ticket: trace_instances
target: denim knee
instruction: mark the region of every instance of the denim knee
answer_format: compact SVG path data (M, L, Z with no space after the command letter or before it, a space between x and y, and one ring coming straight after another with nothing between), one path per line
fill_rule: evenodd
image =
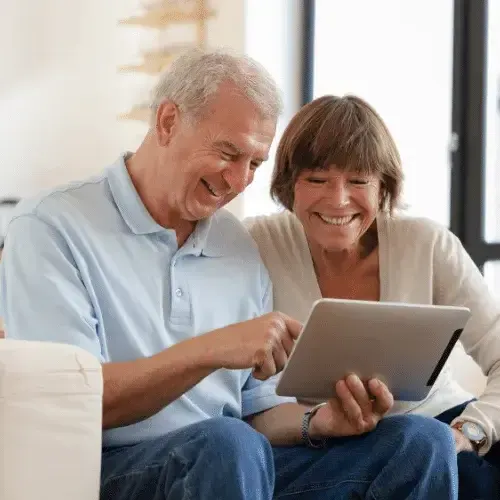
M271 444L265 436L255 430L247 423L237 418L225 417L218 417L208 420L201 431L201 435L204 445L204 454L209 450L215 455L232 464L237 464L243 461L248 464L250 461L267 469L273 466L273 454Z
M240 500L251 498L271 498L274 486L274 465L272 451L269 441L245 422L235 418L224 417L211 419L191 425L167 435L135 447L125 448L113 455L109 455L103 464L106 471L102 476L101 498L115 498L119 499L140 498L155 500L161 500L177 498ZM251 496L254 489L264 493L260 496ZM113 461L118 463L113 468Z
M449 456L454 457L456 454L454 440L451 428L447 425L433 418L419 415L405 415L401 416L393 416L382 420L381 424L390 427L390 432L399 434L401 438L401 444L412 448L412 454L420 452L424 455L436 452L440 454L444 457Z

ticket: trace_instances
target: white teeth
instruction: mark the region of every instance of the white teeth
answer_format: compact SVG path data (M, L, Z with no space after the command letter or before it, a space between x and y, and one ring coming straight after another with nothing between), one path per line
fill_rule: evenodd
M330 217L320 214L317 215L325 222L329 224L336 225L346 225L350 223L354 218L354 215L352 215L341 217Z
M213 196L218 197L220 196L209 183L205 180L204 179L204 183L207 188Z

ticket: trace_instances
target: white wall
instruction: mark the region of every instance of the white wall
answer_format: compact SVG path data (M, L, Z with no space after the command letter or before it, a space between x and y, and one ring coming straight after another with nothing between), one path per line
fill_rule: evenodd
M264 65L274 78L283 94L284 102L284 112L277 124L277 133L270 153L269 160L258 169L253 183L245 192L243 199L243 216L250 216L271 213L277 210L277 206L271 201L269 194L269 184L275 157L276 147L286 125L301 105L302 39L302 0L246 0L245 23L246 30L245 45L246 52Z
M0 80L0 196L29 196L42 189L95 173L114 160L119 153L128 149L133 150L140 142L146 129L144 123L117 120L117 115L126 111L135 101L145 99L155 79L143 75L118 73L117 66L132 63L140 57L140 53L173 39L184 29L183 35L187 34L188 28L173 28L162 34L152 30L117 25L117 21L140 10L141 0L90 0L71 2L64 0L4 0L0 25L0 59L2 63ZM218 13L208 24L208 45L228 47L248 53L262 62L275 77L284 94L285 112L278 126L278 136L300 103L299 89L300 77L300 0L211 0L210 4ZM244 196L233 201L229 208L240 216L272 211L275 207L268 197L268 183L273 161L276 140L268 163L261 168L254 184Z
M79 1L57 0L3 0L0 21L0 59L2 66L0 73L0 196L28 196L42 189L99 171L115 159L120 152L137 146L146 129L146 124L117 120L117 115L131 106L147 82L139 76L126 76L117 72L117 65L129 62L143 49L150 47L157 39L156 32L117 25L117 20L136 11L140 0L91 0ZM244 49L244 0L212 0L211 5L219 14L208 24L208 40L210 45L227 46L240 50ZM242 203L237 201L235 209Z
M116 22L115 8L97 0L88 0L84 2L70 2L63 0L30 1L26 0L4 0L0 22L0 59L2 63L0 94L0 144L1 172L0 195L28 195L42 188L80 176L104 167L128 142L126 133L116 122L116 74L115 63L117 48L115 41Z

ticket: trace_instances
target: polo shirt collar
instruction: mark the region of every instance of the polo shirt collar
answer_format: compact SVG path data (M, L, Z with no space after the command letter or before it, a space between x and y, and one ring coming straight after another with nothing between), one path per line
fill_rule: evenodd
M107 175L112 196L121 215L125 222L133 233L138 235L155 233L166 230L156 222L149 213L142 201L132 181L126 166L125 161L132 153L128 153L121 156L108 170Z
M141 235L165 232L174 233L174 231L163 227L154 220L146 208L133 184L125 163L131 152L120 156L116 162L108 168L107 175L112 196L120 214L127 225L134 234ZM182 248L184 253L198 256L203 255L213 257L224 256L229 250L223 238L228 237L218 230L218 213L197 223L194 231L188 238Z

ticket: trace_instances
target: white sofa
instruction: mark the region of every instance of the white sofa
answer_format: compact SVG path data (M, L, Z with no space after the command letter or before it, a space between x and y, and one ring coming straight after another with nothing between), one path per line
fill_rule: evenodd
M102 412L102 376L100 362L88 353L78 348L66 345L0 339L0 500L98 500L100 475Z
M102 378L101 367L97 359L81 349L66 345L0 339L0 500L98 500L99 492L102 414ZM460 381L469 391L479 394L484 386L484 378L476 365L459 349L454 352L452 361Z

